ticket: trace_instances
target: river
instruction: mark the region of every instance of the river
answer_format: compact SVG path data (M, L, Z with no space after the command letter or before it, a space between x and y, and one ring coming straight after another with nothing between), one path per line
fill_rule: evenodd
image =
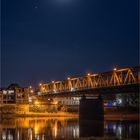
M105 121L101 122L81 121L80 122L78 118L58 117L50 117L52 118L47 117L45 118L21 118L5 119L1 119L0 124L0 140L67 140L88 139L97 139L107 139L105 140L114 139L122 139L128 140L126 139L137 140L138 138L139 132L139 128L138 122L124 121Z

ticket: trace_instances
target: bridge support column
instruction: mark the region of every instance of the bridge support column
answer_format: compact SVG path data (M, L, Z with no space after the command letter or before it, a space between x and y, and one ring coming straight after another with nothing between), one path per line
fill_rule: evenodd
M91 136L98 137L102 137L104 132L104 117L103 102L102 98L98 97L100 98L92 99L87 99L84 97L80 100L79 113L79 119L80 133L80 137L93 137Z
M96 120L100 121L104 120L104 112L103 101L101 97L99 96L98 98L92 99L86 99L86 97L83 97L80 101L79 111L79 115L80 119L85 120Z

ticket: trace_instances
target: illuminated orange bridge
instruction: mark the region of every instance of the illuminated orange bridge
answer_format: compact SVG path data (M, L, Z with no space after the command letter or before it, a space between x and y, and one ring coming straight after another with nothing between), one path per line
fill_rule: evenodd
M77 78L68 78L62 81L53 81L50 83L40 84L40 92L44 94L42 95L49 95L53 96L58 95L64 95L83 94L83 93L90 94L96 94L101 93L99 94L114 93L137 93L139 92L140 78L140 67L138 66L133 68L129 67L130 68L116 69L116 68L112 71L96 74L88 74L85 76Z

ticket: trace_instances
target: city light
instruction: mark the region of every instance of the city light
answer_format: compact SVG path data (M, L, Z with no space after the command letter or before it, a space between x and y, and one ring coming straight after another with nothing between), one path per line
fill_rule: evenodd
M38 85L41 86L43 84L41 83Z
M29 91L32 93L35 91L31 90Z
M70 77L66 78L69 80L70 80Z
M56 93L58 92L54 89L53 92Z
M37 101L34 102L35 105L39 105L39 102Z
M28 101L30 102L28 103L32 103L32 98L30 96Z
M89 73L86 75L90 76L92 74Z
M75 87L74 89L72 86L71 91L75 91Z
M118 69L116 68L112 69L115 71Z
M58 101L53 102L54 105L57 105L58 103Z
M118 99L118 103L121 104L122 103L122 99Z

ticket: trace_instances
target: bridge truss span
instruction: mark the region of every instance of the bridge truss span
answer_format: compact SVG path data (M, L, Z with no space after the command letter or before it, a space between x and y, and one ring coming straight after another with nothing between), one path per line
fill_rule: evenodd
M140 81L140 66L132 68L114 69L113 71L101 73L99 74L89 74L85 76L77 78L68 78L62 81L52 81L51 83L43 84L40 85L40 92L47 93L56 93L71 92L75 92L81 90L87 90L87 89L91 90L103 88L117 87L130 86L135 85L139 85Z

